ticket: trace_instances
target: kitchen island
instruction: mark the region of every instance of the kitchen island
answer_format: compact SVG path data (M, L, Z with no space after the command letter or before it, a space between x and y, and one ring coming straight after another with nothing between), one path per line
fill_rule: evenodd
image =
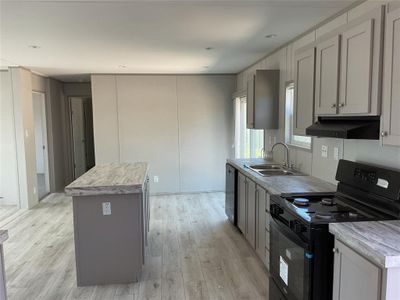
M73 197L73 211L76 265L78 286L126 283L138 281L144 261L150 213L149 208L148 164L144 162L134 163L113 163L96 166L70 184L65 189L66 195Z

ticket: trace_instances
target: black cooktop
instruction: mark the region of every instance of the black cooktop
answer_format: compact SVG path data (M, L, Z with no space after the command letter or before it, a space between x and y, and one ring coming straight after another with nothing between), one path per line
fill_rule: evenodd
M275 198L284 209L289 211L293 214L302 218L305 222L315 224L323 224L335 222L369 221L374 220L381 220L386 218L375 211L370 210L366 207L356 207L353 202L350 206L343 197L342 199L334 193L307 193L305 194L282 194L279 198Z

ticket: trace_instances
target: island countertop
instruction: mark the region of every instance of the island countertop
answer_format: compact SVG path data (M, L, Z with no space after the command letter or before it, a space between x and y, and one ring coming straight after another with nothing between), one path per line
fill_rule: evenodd
M312 176L268 176L264 177L244 166L246 165L259 164L270 164L275 163L260 158L256 159L228 159L227 162L243 173L269 192L270 194L293 193L320 192L336 192L336 186L332 184Z
M400 220L394 220L392 221L378 221L333 223L329 224L329 231L338 239L346 244L351 248L364 256L382 268L389 268L400 267Z
M149 165L145 162L135 162L133 163L113 163L97 165L71 183L65 189L66 195L71 196L107 195L112 194L124 194L141 193L148 173Z

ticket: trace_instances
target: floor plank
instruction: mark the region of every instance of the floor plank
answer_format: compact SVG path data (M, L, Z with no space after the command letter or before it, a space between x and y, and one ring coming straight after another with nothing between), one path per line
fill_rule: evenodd
M20 215L0 228L8 228L10 237L4 245L8 294L10 299L123 299L163 299L267 299L268 283L268 275L264 267L242 235L227 221L224 211L224 193L201 193L196 194L152 196L149 241L146 251L146 261L140 281L132 284L83 287L77 287L76 282L71 198L60 194L49 195L35 208Z

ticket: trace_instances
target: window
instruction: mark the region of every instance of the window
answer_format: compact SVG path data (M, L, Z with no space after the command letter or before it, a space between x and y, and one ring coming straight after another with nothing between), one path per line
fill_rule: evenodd
M239 97L234 100L235 104L235 158L256 158L263 157L264 145L264 130L248 129L246 127L246 97Z
M291 145L308 149L311 149L311 144L312 138L307 136L301 136L293 134L293 116L294 94L294 83L292 82L287 84L286 88L285 109L285 133L286 143Z

